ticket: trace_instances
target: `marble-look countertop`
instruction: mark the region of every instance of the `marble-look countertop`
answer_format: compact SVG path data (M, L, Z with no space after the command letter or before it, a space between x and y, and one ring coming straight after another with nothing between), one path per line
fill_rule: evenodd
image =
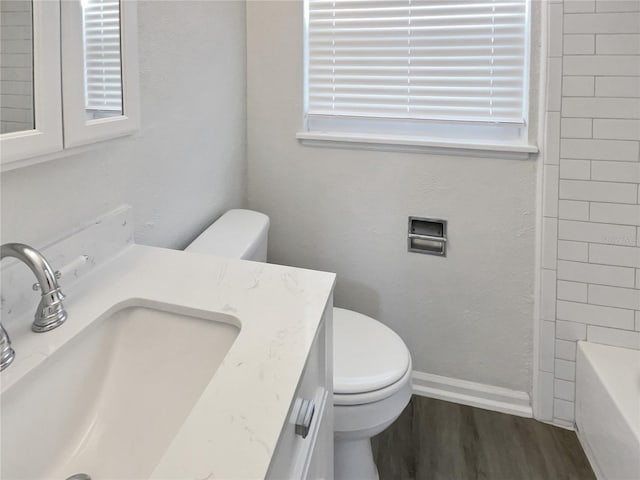
M335 274L136 245L130 245L114 258L67 288L62 284L67 296L65 303L69 316L67 321L61 328L42 334L31 334L29 319L14 323L11 336L18 355L15 362L2 373L2 392L8 389L116 304L133 299L141 299L210 312L219 312L236 317L241 325L240 332L228 353L153 471L151 478L174 479L257 479L265 476L311 346L335 282Z

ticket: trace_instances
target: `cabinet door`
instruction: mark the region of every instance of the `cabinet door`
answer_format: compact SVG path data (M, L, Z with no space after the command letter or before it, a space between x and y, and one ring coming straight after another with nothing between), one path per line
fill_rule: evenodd
M331 297L324 314L324 326L325 334L324 357L325 361L324 378L324 384L326 387L326 394L325 403L322 420L318 426L318 430L314 446L310 454L305 477L306 480L333 480L334 474L334 444L333 387L333 297Z
M132 133L139 129L138 60L137 53L137 1L131 0L62 0L62 83L64 118L64 148L75 147Z
M0 133L0 166L3 171L21 166L31 157L59 151L63 149L61 103L60 64L60 2L45 0L4 0L0 2L2 29L2 37L0 41L0 55L2 62L0 85L3 94L0 104L0 114L2 126Z
M322 421L318 426L318 432L309 461L305 477L306 480L333 480L334 471L333 456L334 456L333 427L333 415L332 408L325 408ZM326 401L332 402L332 398L328 395Z
M287 420L282 431L266 478L277 480L285 479L298 480L331 480L333 476L333 440L332 351L332 310L333 302L331 298L323 314L324 319L309 353L305 368L293 398ZM311 400L314 406L314 412L305 438L295 431L302 399Z

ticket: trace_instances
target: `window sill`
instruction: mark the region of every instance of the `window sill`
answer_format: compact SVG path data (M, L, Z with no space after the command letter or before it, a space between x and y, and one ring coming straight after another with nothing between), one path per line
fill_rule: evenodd
M525 144L489 143L467 142L448 140L420 140L403 137L359 135L323 132L298 132L295 137L305 146L376 150L436 154L500 158L527 159L533 154L539 153L537 146Z

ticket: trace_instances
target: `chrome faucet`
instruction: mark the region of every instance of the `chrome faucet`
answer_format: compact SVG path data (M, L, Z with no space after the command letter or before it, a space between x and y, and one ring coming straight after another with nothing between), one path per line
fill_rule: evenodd
M65 297L58 286L56 274L47 261L38 251L26 245L18 243L8 243L0 246L0 260L6 257L14 257L26 264L34 274L36 278L42 293L40 302L36 311L34 321L32 325L32 332L46 332L59 326L68 318L62 302ZM3 332L2 338L6 337L6 332ZM7 336L7 343L10 343Z
M12 347L10 339L4 327L0 323L0 371L4 370L14 359L15 355L15 352Z

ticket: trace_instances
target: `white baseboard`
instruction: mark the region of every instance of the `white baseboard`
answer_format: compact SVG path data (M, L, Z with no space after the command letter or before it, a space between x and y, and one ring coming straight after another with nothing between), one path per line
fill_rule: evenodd
M514 415L525 417L533 417L530 397L528 393L504 388L421 372L412 371L412 385L414 394L461 404Z

